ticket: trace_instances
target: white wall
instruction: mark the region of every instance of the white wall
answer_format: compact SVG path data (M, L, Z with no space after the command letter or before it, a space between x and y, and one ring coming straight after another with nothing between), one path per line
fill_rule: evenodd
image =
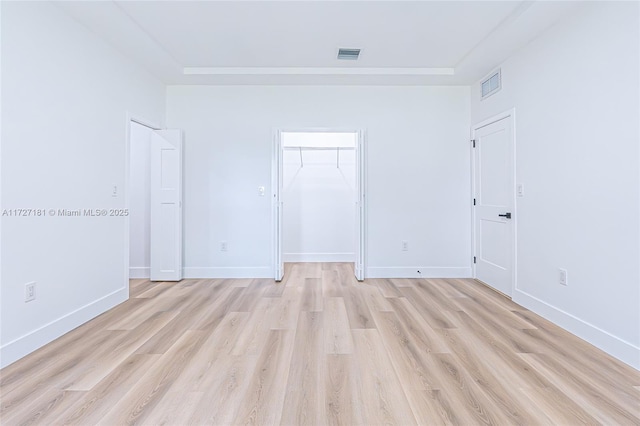
M129 278L149 278L150 269L150 141L152 130L147 127L131 121L130 133L129 192L129 225L130 229L129 264Z
M638 3L603 3L585 4L502 65L503 90L483 101L479 100L479 84L472 87L472 122L476 123L510 108L516 108L517 182L525 184L525 197L517 199L517 252L518 260L516 301L550 319L637 368L640 368L639 183L639 98L640 88ZM565 287L558 284L558 268L568 269L569 284Z
M258 186L270 187L273 129L334 128L364 129L367 133L368 186L366 191L369 217L367 248L368 276L416 276L419 268L425 276L470 276L470 204L469 87L404 87L170 86L167 91L167 121L169 126L185 130L185 191L184 195L185 251L185 275L193 277L222 276L273 276L271 196L258 197ZM220 252L220 241L228 241L228 252ZM409 241L409 251L401 251L401 240Z
M281 196L283 203L283 258L285 262L355 262L355 202L356 198L355 143L356 134L349 134L351 141L351 150L343 149L338 153L338 148L330 150L306 150L302 152L302 163L299 150L283 150L283 190ZM330 146L331 135L323 134ZM338 169L338 155L340 166Z
M124 190L126 155L127 111L159 123L163 122L164 86L131 63L51 3L2 2L2 166L2 209L34 208L41 209L108 209L125 207ZM47 213L47 217L2 217L1 314L1 365L6 365L126 299L128 295L128 273L125 269L125 222L123 217L52 217ZM37 281L37 300L24 303L24 284L31 281ZM114 184L119 190L117 196L111 196Z

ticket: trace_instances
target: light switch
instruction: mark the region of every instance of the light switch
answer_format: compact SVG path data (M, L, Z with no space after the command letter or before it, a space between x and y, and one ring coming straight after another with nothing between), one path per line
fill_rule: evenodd
M517 196L520 197L524 197L524 185L520 183L521 184L517 184Z
M258 188L258 192L259 196L265 196L265 187L263 186L259 186Z

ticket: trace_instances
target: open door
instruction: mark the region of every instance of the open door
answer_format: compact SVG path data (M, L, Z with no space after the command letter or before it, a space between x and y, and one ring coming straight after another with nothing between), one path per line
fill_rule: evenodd
M356 256L354 268L355 276L358 281L363 281L365 277L365 267L364 263L365 253L365 201L364 192L365 178L364 132L358 131L355 150L356 168L356 190L355 215L356 241L355 246Z
M150 171L150 188L151 192L150 209L150 281L178 281L182 279L182 137L181 130L171 129L154 131L151 136Z
M274 277L275 281L282 281L284 274L284 265L282 253L282 216L283 204L281 198L281 192L283 177L283 153L281 145L281 131L279 130L274 133L274 144L272 166L275 173L272 174L273 204L272 210L275 217L273 221L274 225L274 250Z

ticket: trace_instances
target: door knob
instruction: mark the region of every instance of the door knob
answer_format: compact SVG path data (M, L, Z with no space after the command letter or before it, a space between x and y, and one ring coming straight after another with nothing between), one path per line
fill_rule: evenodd
M512 213L508 212L505 214L500 214L497 216L502 217L509 219L511 219L511 214Z

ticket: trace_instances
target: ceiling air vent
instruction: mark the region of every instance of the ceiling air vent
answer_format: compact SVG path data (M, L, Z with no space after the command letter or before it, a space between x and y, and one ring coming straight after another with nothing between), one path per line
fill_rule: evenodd
M499 68L497 71L491 74L488 78L484 79L481 83L481 99L484 99L492 95L497 92L501 89L501 71Z
M338 52L337 59L342 60L357 60L359 56L360 52L360 49L348 48L339 48Z

